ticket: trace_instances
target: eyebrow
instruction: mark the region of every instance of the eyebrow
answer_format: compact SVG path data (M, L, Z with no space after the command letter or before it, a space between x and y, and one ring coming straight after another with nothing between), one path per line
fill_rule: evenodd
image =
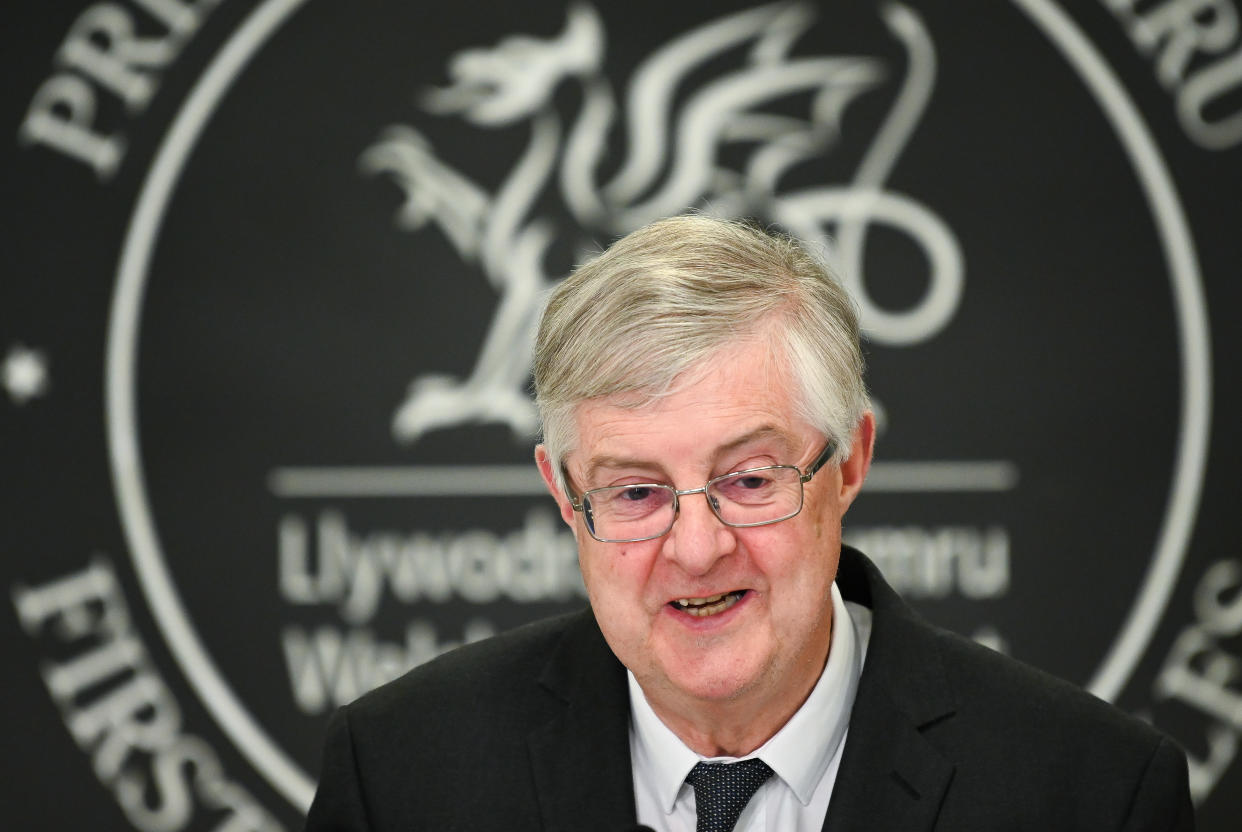
M753 442L776 438L788 453L793 451L793 442L787 432L773 425L763 425L716 447L713 454L717 457ZM655 470L660 465L652 460L603 454L591 457L586 463L585 472L585 482L592 482L596 474L603 469L645 468Z

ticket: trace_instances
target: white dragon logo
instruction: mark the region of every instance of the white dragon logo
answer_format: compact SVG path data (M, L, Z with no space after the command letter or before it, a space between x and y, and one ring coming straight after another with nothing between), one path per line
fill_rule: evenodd
M884 183L924 109L935 77L935 52L920 19L907 7L892 3L881 9L885 24L907 51L907 67L897 96L850 183L781 191L782 177L795 165L828 152L839 137L843 114L851 102L886 79L885 67L875 58L794 55L793 46L815 21L815 9L807 2L780 2L725 16L672 39L636 68L624 101L627 155L606 183L597 175L618 115L618 100L602 68L605 36L600 14L587 3L570 6L563 32L551 39L511 35L492 48L459 51L449 62L450 85L425 92L420 106L433 115L457 115L476 127L497 128L529 120L529 142L494 195L442 161L422 134L408 125L389 126L360 159L364 172L388 174L405 193L396 224L412 231L434 221L465 262L479 265L501 299L471 375L464 380L437 373L416 378L394 417L393 432L400 441L412 442L432 430L468 423L506 423L517 436L531 439L538 429L534 406L526 390L530 372L530 347L546 289L559 278L546 275L543 261L557 234L551 219L531 216L536 202L553 186L580 227L615 236L692 206L719 216L763 216L827 251L829 229L850 291L858 303L867 337L879 343L909 345L928 339L947 324L960 300L963 266L957 241L941 220L914 200L884 189ZM883 223L908 235L920 245L930 269L926 293L916 307L896 313L873 304L862 281L863 250L869 223ZM689 74L733 50L745 50L742 64L685 95L676 115L670 111ZM568 130L553 103L553 93L566 80L580 85L583 103ZM800 93L810 102L805 117L793 117L764 106ZM731 170L720 158L725 147L750 149L745 164Z

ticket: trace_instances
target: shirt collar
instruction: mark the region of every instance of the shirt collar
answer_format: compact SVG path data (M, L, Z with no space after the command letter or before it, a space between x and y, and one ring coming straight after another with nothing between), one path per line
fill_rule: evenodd
M804 703L777 733L758 749L744 758L704 758L687 747L655 714L632 672L627 671L631 705L634 759L633 764L652 773L659 803L665 813L671 813L685 778L696 763L708 759L721 762L760 756L792 790L801 804L807 805L845 735L862 667L862 655L850 614L834 581L831 590L833 624L828 659L817 683Z

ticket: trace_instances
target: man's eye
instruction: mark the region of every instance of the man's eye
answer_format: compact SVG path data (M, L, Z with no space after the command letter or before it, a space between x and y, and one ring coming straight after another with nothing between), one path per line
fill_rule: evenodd
M635 486L637 487L625 488L618 493L619 499L630 502L638 502L649 499L653 493L653 488L642 486Z
M719 482L711 489L714 493L733 503L745 503L752 504L758 501L770 500L777 489L774 477L765 472L752 472L730 477Z

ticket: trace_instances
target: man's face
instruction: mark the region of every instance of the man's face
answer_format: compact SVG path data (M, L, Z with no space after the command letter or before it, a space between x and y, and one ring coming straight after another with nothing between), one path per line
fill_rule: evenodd
M553 484L550 463L542 448L536 452L540 467L578 541L581 568L595 615L612 650L633 672L653 702L686 703L752 698L759 703L790 689L804 696L823 668L831 631L830 589L838 564L842 515L860 486L870 457L872 422L869 413L855 438L852 458L841 468L825 465L806 486L802 512L791 519L761 527L733 528L720 523L701 494L684 496L673 529L662 538L634 543L601 543L590 537L581 520ZM626 408L607 398L583 403L577 411L578 446L565 460L571 486L579 494L588 489L639 482L666 483L680 489L699 488L710 478L745 468L787 464L805 468L826 443L826 437L794 415L793 386L763 344L750 344L714 357L692 384L645 407ZM706 606L708 614L693 614L675 602L687 598ZM706 604L719 595L724 602Z

